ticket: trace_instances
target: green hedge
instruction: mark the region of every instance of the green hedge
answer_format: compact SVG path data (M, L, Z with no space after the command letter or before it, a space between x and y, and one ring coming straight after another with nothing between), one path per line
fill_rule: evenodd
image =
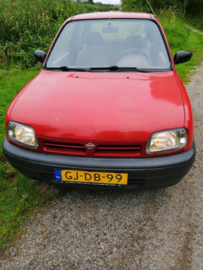
M69 0L13 0L0 0L0 68L17 67L20 65L23 68L29 68L35 66L37 63L33 56L33 52L37 49L41 49L47 51L53 39L64 20L73 15L98 11L108 11L116 8L109 5L96 5L76 3Z

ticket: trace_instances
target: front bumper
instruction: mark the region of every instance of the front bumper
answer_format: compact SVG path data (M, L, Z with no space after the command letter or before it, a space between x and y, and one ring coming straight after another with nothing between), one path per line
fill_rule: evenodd
M3 143L3 151L10 164L24 175L28 177L55 184L65 185L71 187L76 187L100 189L112 189L116 190L127 189L150 189L161 188L174 185L180 181L188 172L194 163L195 157L195 144L188 151L169 156L148 158L96 158L78 157L57 155L34 152L22 149L11 144L5 139ZM111 186L94 184L72 184L65 182L55 180L53 170L54 168L63 169L68 169L88 171L93 171L127 173L129 174L129 178L128 185L124 186Z

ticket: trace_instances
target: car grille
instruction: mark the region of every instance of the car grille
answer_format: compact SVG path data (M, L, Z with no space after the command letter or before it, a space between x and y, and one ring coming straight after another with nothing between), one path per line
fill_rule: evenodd
M81 144L65 143L61 142L43 141L43 150L46 152L54 153L58 154L73 155L79 155L86 156L86 154L85 147Z
M142 147L140 146L142 145L126 144L111 144L113 143L108 144L94 143L95 147L92 149L88 149L85 145L89 142L75 143L69 142L65 142L42 140L42 151L55 154L59 154L77 156L98 157L107 157L111 158L116 157L124 158L129 157L135 157L140 156Z
M142 146L136 145L98 145L94 153L94 156L105 157L131 157L138 156L140 155L141 147Z

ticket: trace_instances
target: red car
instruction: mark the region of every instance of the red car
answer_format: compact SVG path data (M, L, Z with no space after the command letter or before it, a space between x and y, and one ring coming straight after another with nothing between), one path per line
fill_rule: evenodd
M190 51L178 51L173 58L163 29L155 15L139 13L107 12L101 13L85 14L74 16L65 21L56 36L48 53L39 50L35 52L35 57L44 64L38 75L22 89L12 102L7 112L5 121L7 138L3 142L3 151L9 162L24 175L39 180L71 187L102 188L119 190L124 189L148 189L165 187L176 184L188 173L195 159L195 148L193 138L193 119L191 105L186 91L175 69L175 65L190 60L192 55Z

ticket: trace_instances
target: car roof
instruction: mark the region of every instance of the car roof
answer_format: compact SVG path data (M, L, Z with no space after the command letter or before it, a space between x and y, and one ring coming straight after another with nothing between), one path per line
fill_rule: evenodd
M113 11L109 12L97 12L84 14L76 15L72 17L72 20L76 20L93 19L103 19L108 18L106 19L117 18L124 18L129 19L127 18L136 19L151 19L155 17L155 16L149 13L133 12L124 12L116 11L112 12Z

